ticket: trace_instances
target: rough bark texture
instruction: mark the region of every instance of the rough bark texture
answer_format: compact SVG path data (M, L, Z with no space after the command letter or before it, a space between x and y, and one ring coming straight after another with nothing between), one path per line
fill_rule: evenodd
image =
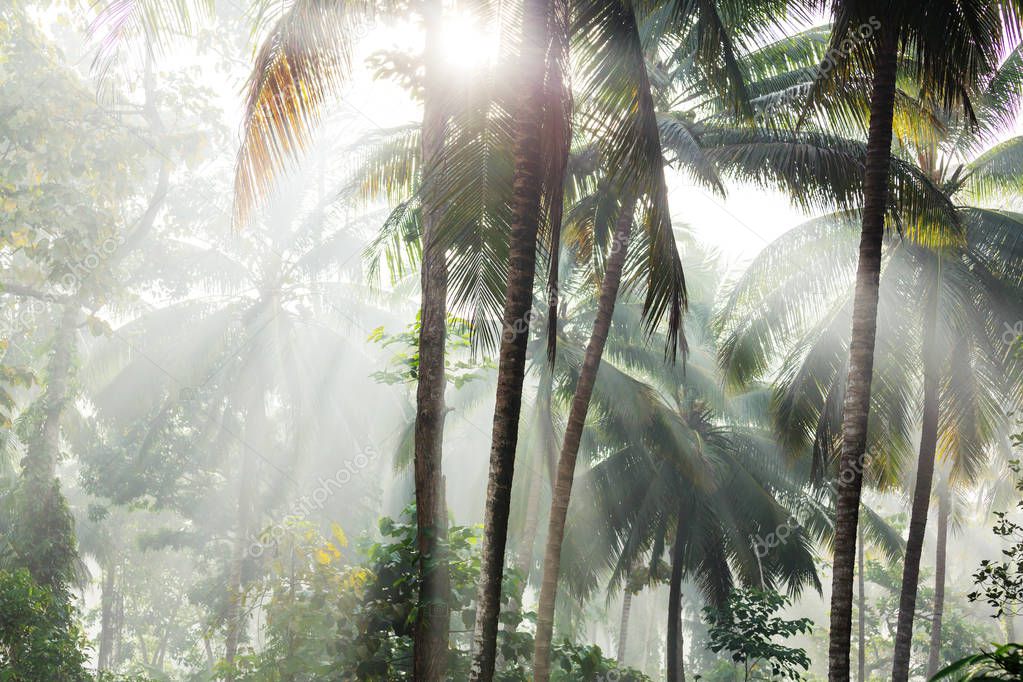
M861 523L858 528L858 545L857 549L858 557L857 575L858 579L858 670L857 678L859 682L866 682L866 661L865 657L866 647L865 619L866 615L865 582L865 552L863 527Z
M623 591L623 598L616 655L616 662L619 667L624 667L628 637L628 628L631 612L633 596L632 592L627 587Z
M864 189L864 205L856 284L854 295L848 380L843 409L842 443L836 501L835 538L829 648L829 681L848 682L850 678L850 659L853 589L857 528L869 412L885 209L887 204L898 47L898 34L894 27L885 25L880 38L872 87Z
M445 121L442 107L431 94L435 94L441 35L442 6L439 0L428 0L424 5L426 41L426 92L422 130L423 196L423 220L422 297L414 461L420 578L419 607L414 634L413 677L424 682L443 682L446 676L449 622L448 587L449 580L445 543L447 532L446 511L441 504L443 437L445 417L445 364L447 269L443 243L438 234L441 211L431 187L443 144Z
M946 574L947 544L950 513L950 500L948 487L946 482L942 487L939 497L937 534L935 564L935 581L934 604L929 655L927 667L927 675L928 679L934 676L938 670L940 663Z
M683 574L682 555L682 541L684 530L684 520L680 514L677 524L675 539L672 549L672 571L669 585L668 614L666 645L666 652L667 682L685 682L685 677L683 655L683 642L681 624L681 590Z
M923 355L924 379L923 417L915 486L906 548L893 660L893 681L906 682L909 676L913 624L920 572L920 566L932 488L939 419L940 369L936 351L936 323L939 300L938 290L940 285L936 266L935 277L925 303L922 351Z
M610 255L607 261L593 328L585 353L567 423L553 489L538 611L534 655L534 682L548 682L550 675L550 651L562 547L577 458L587 413L609 331L618 294L632 226L635 200L629 197L623 204L617 222Z
M490 682L493 678L496 660L496 642L518 428L536 261L537 236L540 218L542 173L540 133L548 26L548 0L526 0L523 10L523 41L520 58L521 107L516 118L511 230L509 241L508 277L499 358L496 398L483 529L480 578L477 594L477 613L473 639L473 659L469 674L471 682Z

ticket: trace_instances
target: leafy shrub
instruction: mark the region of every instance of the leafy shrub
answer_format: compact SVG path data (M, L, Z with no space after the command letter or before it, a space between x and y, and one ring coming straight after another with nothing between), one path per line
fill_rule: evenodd
M51 590L37 584L26 569L12 571L0 571L0 682L79 682L89 679L85 671L84 638L76 624L74 609L62 599L55 597Z

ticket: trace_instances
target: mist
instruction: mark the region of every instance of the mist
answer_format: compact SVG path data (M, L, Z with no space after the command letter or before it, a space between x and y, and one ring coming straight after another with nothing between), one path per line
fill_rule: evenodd
M0 17L0 679L14 682L637 681L1021 679L1023 596L1023 426L1023 138L1016 136L1023 85L1020 17L1003 2L903 4L872 13L860 3L444 2L2 0Z

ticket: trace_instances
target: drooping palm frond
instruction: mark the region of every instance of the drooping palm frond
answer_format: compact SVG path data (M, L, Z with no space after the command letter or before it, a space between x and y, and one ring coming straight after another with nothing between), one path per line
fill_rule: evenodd
M214 11L215 0L102 0L98 5L97 14L89 28L90 37L99 40L99 48L93 64L94 69L105 70L117 51L125 42L135 38L142 38L148 51L164 50L174 38L184 35L192 35L200 22L211 17Z
M352 56L359 34L359 26L372 19L376 10L374 4L357 0L338 2L327 0L296 0L277 20L256 55L254 68L249 80L241 147L237 158L234 211L236 223L244 223L253 207L273 190L275 176L305 148L322 114L321 107L329 97L339 93L349 74Z
M641 255L645 267L627 270L626 287L644 286L646 325L651 332L665 321L668 332L667 354L672 357L686 346L681 324L686 303L685 278L671 227L658 122L635 13L631 6L604 0L593 0L578 6L573 29L574 49L583 55L579 71L581 112L580 123L596 141L604 167L608 169L611 181L623 195L638 196L642 208L643 238L637 240L635 251Z
M704 133L708 157L733 176L768 188L786 191L796 204L811 211L856 208L860 205L866 152L865 143L826 134L716 128ZM958 218L952 201L933 181L912 164L893 156L892 163L889 215L901 229L911 231L919 239L936 237L948 238L959 230Z
M993 201L1018 198L1023 192L1023 143L1023 137L1014 137L995 146L982 154L966 166L966 175L963 186L964 197L978 201Z

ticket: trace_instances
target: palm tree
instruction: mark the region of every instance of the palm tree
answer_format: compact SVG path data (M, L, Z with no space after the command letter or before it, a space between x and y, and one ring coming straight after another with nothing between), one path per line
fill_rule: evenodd
M1006 60L1005 65L992 75L986 89L973 95L977 106L975 127L960 125L939 111L935 112L929 103L901 93L902 108L926 113L929 131L922 136L907 135L901 139L906 155L917 160L920 173L949 196L945 203L959 202L976 182L965 179L978 174L981 182L1004 185L1008 180L1004 169L999 169L997 178L986 179L990 173L968 165L956 166L948 161L939 161L938 150L942 146L966 150L979 141L988 138L1007 122L1006 111L1012 110L1016 97L1014 83L1018 79L1018 55L1015 52ZM931 378L926 381L923 437L918 462L917 493L914 496L914 521L911 525L903 589L904 606L900 610L900 629L896 639L899 651L895 657L896 678L907 672L913 606L935 448L937 444L938 386L935 384L937 354L933 348L922 349L928 371L924 373ZM786 46L790 50L789 73L774 75L786 85L795 82L798 89L800 81L813 73L805 62L808 56L812 59L814 42L818 40L816 31L798 36ZM933 328L937 314L939 284L936 283L928 288L929 293L919 293L928 316L922 324L928 329ZM960 221L962 212L935 222L933 229L954 231ZM900 70L912 76L913 63L900 62ZM924 242L929 238L915 230L907 236ZM937 277L942 272L940 259L930 266ZM938 334L938 330L923 336L931 345ZM792 52L802 57L803 64L791 59ZM802 80L802 87L812 86L812 84Z
M971 107L968 93L973 85L992 72L996 65L1004 34L1017 32L1015 4L995 1L964 5L957 3L856 3L837 0L829 3L834 17L831 44L837 54L853 57L841 61L863 67L871 80L861 233L853 309L847 385L843 407L842 446L839 474L829 653L829 680L843 682L849 679L852 606L857 522L863 475L877 320L877 307L885 213L888 204L890 159L899 57L903 52L914 55L915 80L945 107L960 102L969 115ZM843 44L856 44L861 26L874 26L876 32L860 44L864 50L843 50ZM850 76L851 69L838 67L831 72ZM906 671L897 669L899 682L905 679Z
M415 478L418 546L421 583L414 638L413 676L426 682L442 682L446 676L449 622L448 607L448 569L442 539L447 537L447 511L444 507L443 451L445 368L445 344L447 324L447 296L448 276L443 244L437 233L443 219L441 202L430 192L428 182L422 193L422 298L415 437ZM440 50L443 6L440 0L430 0L422 6L426 44L424 52L424 97L421 154L424 178L434 177L444 142L445 114L436 94L441 90L437 81L442 78Z
M663 148L671 155L671 163L688 172L694 179L714 190L724 191L719 174L729 173L745 180L778 187L791 193L797 201L809 206L847 205L854 198L859 180L851 170L864 152L854 144L825 137L747 130L722 120L735 96L722 98L719 89L711 88L692 73L702 54L690 55L692 36L684 36L675 59L681 65L669 76L657 74L670 83L655 93L666 104L680 104L685 110L656 114ZM546 678L561 550L576 458L589 401L614 307L615 298L602 296L603 307L599 311L568 421L553 494L538 615L534 672L541 680ZM893 170L902 189L900 201L912 205L937 192L918 171L903 164ZM749 78L757 74L751 65L765 58L758 50L743 55L727 36L721 50L731 57L739 74L729 82L745 86ZM617 291L618 282L615 256L624 256L620 234L625 226L619 222L601 291ZM770 20L751 11L752 17L730 17L749 33ZM711 19L700 14L689 31L698 35ZM620 204L624 221L631 196ZM597 200L583 200L582 204L602 205ZM705 120L693 120L705 113Z
M643 337L635 303L620 303L593 396L593 406L583 446L598 462L580 478L587 494L576 500L570 521L574 530L565 540L565 575L570 592L581 598L593 591L604 568L612 570L612 585L630 582L651 565L646 575L669 577L668 666L672 680L682 676L679 618L682 580L689 574L696 578L707 599L722 598L735 575L748 584L790 580L794 586L812 582L812 562L805 554L810 537L827 537L827 505L804 494L800 484L789 480L770 437L747 425L764 402L753 397L728 402L721 390L709 326L716 274L714 262L686 249L690 265L689 359L685 371L665 369L659 355ZM597 301L583 296L570 318L584 320L566 331L559 342L568 375L564 383L571 387L583 370L585 354L571 338L583 330ZM801 518L809 532L797 527L777 555L768 552L761 563L755 539L787 524L791 513ZM570 212L566 243L574 244L576 234ZM659 569L665 547L669 550L670 569ZM728 411L729 419L711 418L713 408ZM899 544L887 533L888 547Z

